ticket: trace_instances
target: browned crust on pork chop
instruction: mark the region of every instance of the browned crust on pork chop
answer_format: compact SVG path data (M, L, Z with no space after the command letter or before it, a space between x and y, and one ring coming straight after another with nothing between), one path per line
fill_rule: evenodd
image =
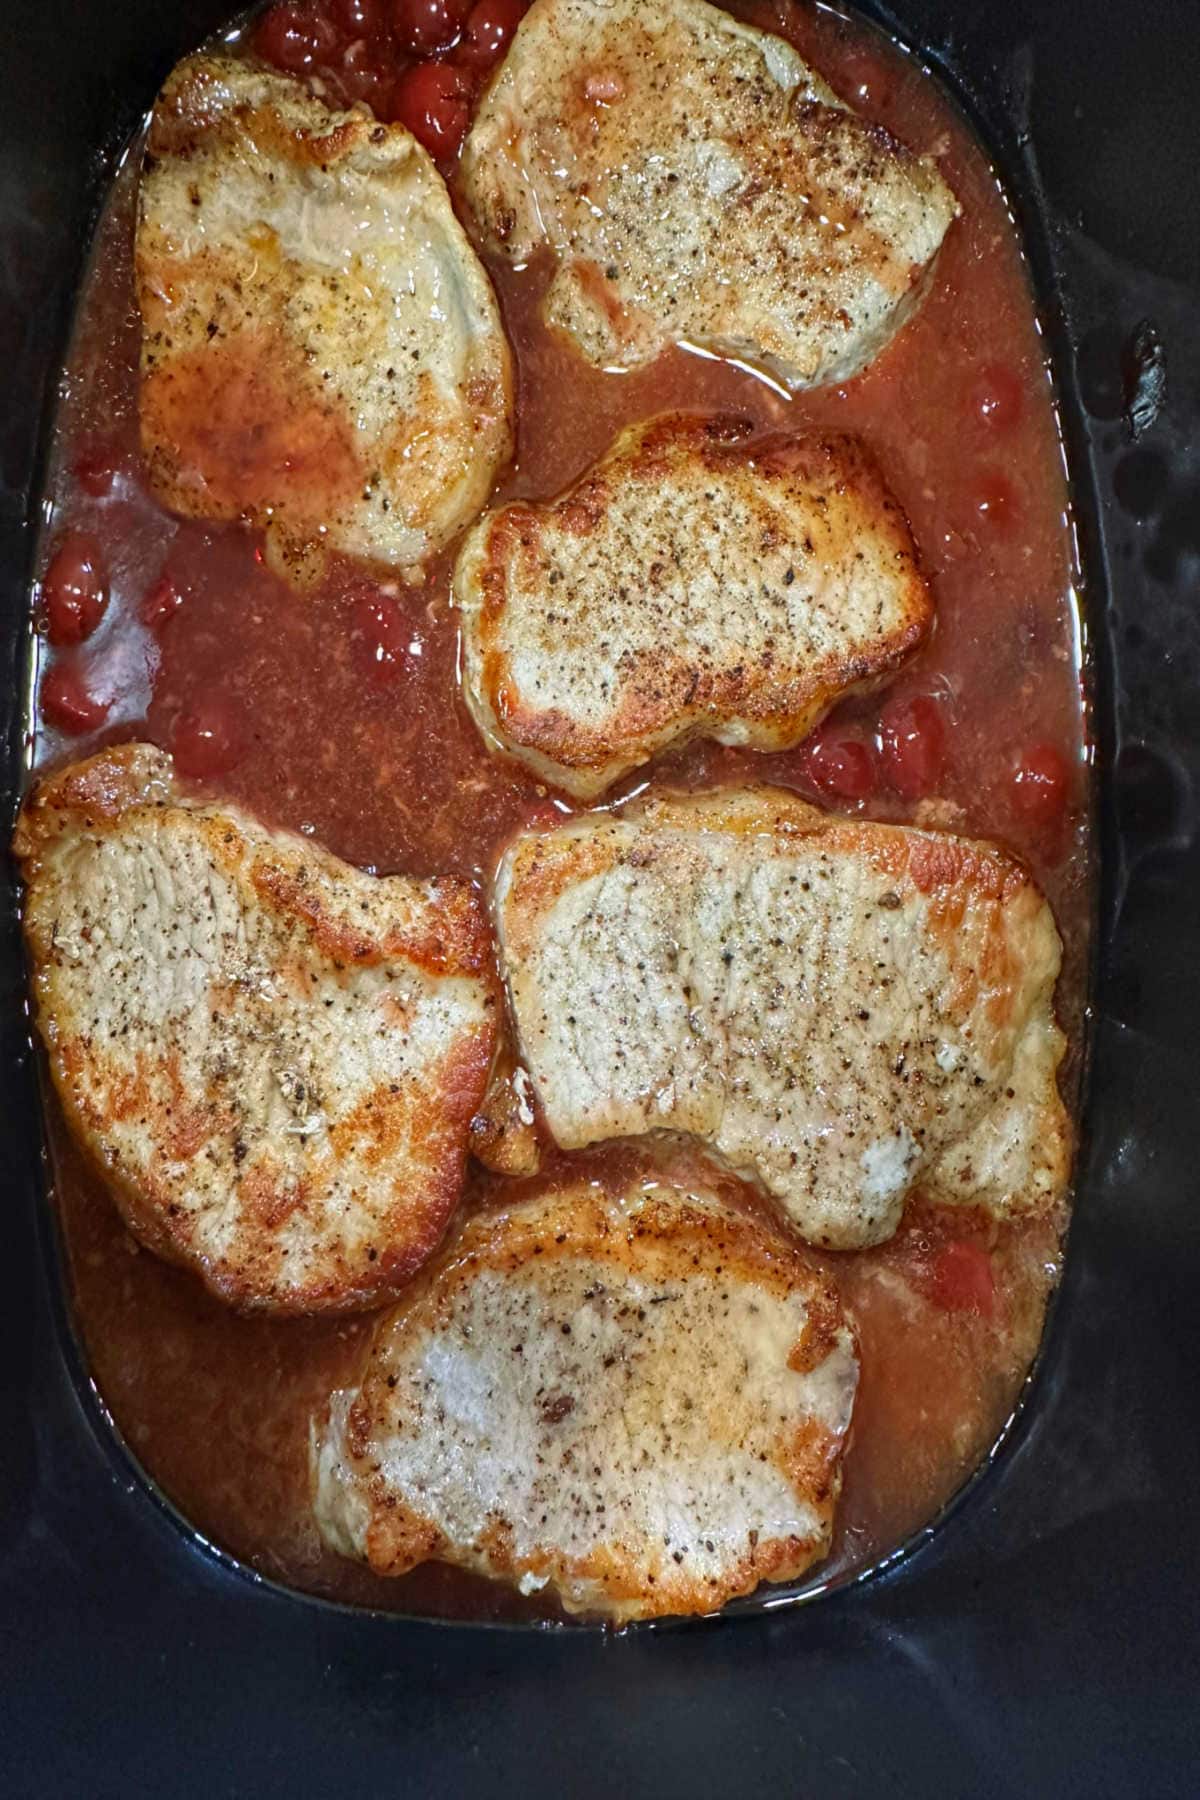
M789 44L699 0L535 0L483 98L462 156L462 184L490 248L519 264L546 248L556 261L542 313L592 364L629 369L649 361L670 343L684 342L760 364L794 388L850 379L877 357L919 303L957 205L932 156L920 156L846 106Z
M234 806L192 799L178 786L169 757L146 744L113 749L42 780L24 804L14 844L26 883L25 930L34 966L37 1020L68 1123L101 1168L132 1230L156 1253L195 1270L216 1295L239 1308L291 1313L358 1310L389 1298L438 1245L461 1191L471 1121L481 1101L494 1054L498 1003L491 944L477 896L464 881L368 877L297 836L267 830Z
M838 698L881 682L913 653L930 629L934 612L906 520L868 454L855 439L791 434L760 438L739 418L672 413L628 428L590 471L552 502L515 501L485 516L465 540L456 565L454 593L464 617L465 693L485 737L567 791L588 799L669 745L700 735L769 751L799 743Z
M792 1245L700 1190L687 1191L662 1180L607 1193L581 1181L475 1217L377 1328L359 1386L338 1393L314 1430L315 1508L326 1541L383 1574L398 1575L431 1557L534 1590L550 1585L567 1610L599 1613L615 1620L710 1611L765 1581L796 1578L828 1549L856 1378L854 1346L833 1288Z
M403 127L380 124L365 108L332 113L300 83L233 56L197 55L180 64L170 75L152 115L140 195L135 271L143 326L140 409L148 479L163 503L184 515L249 520L266 528L271 555L286 575L303 582L319 572L324 549L335 548L390 567L412 568L447 541L485 500L494 474L511 450L512 385L509 351L488 279L454 214L443 181L426 153Z

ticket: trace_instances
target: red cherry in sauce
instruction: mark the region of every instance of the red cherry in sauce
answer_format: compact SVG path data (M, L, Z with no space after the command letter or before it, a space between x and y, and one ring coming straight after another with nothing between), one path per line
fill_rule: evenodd
M402 48L419 54L428 54L450 48L460 37L470 9L470 0L392 0L392 32Z
M1064 818L1071 782L1071 772L1066 759L1055 745L1045 742L1032 745L1021 754L1013 771L1012 790L1015 810L1024 821L1037 830L1046 831L1057 829Z
M945 723L940 705L928 695L890 702L880 716L880 736L882 764L889 783L903 797L912 800L931 794L942 772L945 749Z
M389 109L390 120L403 124L435 159L443 162L451 160L460 149L467 130L470 114L470 85L463 72L445 63L430 62L416 65L404 72L395 85Z
M282 4L271 7L254 33L253 44L256 51L268 61L285 71L298 74L308 72L318 64L328 60L336 48L337 34L330 20L312 8L293 4Z
M394 79L394 69L381 64L379 46L366 39L357 38L342 53L337 69L331 72L344 103L365 102L380 117L386 117Z
M52 557L41 584L41 595L47 635L52 644L59 647L78 644L91 635L102 620L108 601L107 575L102 549L94 537L79 531L71 531L65 536Z
M1008 531L1016 521L1018 506L1016 492L1010 480L998 471L988 471L978 478L971 493L970 504L973 513L983 525L999 531Z
M876 763L872 748L861 739L846 733L834 732L818 739L809 752L808 767L812 780L826 792L851 801L864 800L874 790L876 779Z
M44 677L40 689L41 712L46 723L67 735L78 736L97 730L107 718L111 704L96 697L90 689L84 672L73 659L55 661Z
M177 767L183 775L199 779L206 779L224 772L239 759L243 748L240 723L233 709L221 695L212 694L202 697L180 715L172 732L170 748Z
M990 1256L982 1247L967 1240L955 1240L945 1244L934 1256L929 1273L929 1293L935 1304L948 1311L974 1312L988 1320L994 1316L996 1305L995 1283Z
M456 51L456 60L475 69L486 70L491 68L506 51L527 8L527 0L478 0L468 15L461 40Z
M150 587L143 598L139 611L142 622L147 628L156 631L161 630L182 606L185 596L183 589L170 574L164 571Z
M996 434L1003 434L1012 430L1022 418L1024 395L1020 376L1009 364L989 363L980 369L970 391L969 410Z
M383 0L333 0L332 11L333 19L339 30L348 38L372 37L378 35L384 27L384 9Z

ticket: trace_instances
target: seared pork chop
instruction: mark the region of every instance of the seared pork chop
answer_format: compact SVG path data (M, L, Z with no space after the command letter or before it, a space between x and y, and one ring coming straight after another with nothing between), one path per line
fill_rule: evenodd
M668 744L696 734L773 751L798 743L839 697L891 673L920 643L933 617L906 521L867 457L853 440L779 437L755 444L749 425L735 419L669 415L627 429L593 469L556 501L541 505L519 500L488 515L469 533L458 559L453 593L464 614L465 692L484 736L575 796L590 798Z
M685 342L767 367L793 388L849 379L876 357L916 305L958 205L934 164L855 115L783 39L753 29L700 0L535 0L481 104L463 155L463 186L490 247L520 264L547 247L557 261L544 314L594 364L627 368L647 362L671 342Z
M486 923L473 890L461 880L375 879L290 834L270 832L228 804L200 804L179 792L169 757L148 745L112 749L44 780L25 803L15 840L27 888L24 925L34 964L38 1021L68 1122L105 1171L130 1228L150 1249L196 1270L215 1294L238 1307L279 1312L350 1311L387 1300L437 1245L460 1193L471 1119L484 1092L494 1047L498 992Z
M794 1578L827 1550L857 1375L855 1348L833 1292L793 1249L705 1195L647 1183L611 1197L582 1182L472 1219L460 1236L377 1327L360 1385L333 1395L327 1420L314 1421L315 1510L321 1532L336 1549L394 1575L432 1557L515 1583L526 1593L550 1585L566 1608L620 1619L708 1611L767 1580Z
M827 816L782 790L763 789L671 797L516 840L501 862L494 911L520 1042L549 1130L564 1148L659 1130L695 1133L733 1169L764 1187L804 1238L845 1249L879 1242L894 1232L907 1194L918 1185L931 1201L983 1205L998 1215L1051 1207L1063 1195L1069 1156L1067 1117L1054 1080L1065 1045L1051 1009L1061 949L1051 912L1023 867L997 847L946 835Z
M364 109L332 113L297 82L234 57L199 55L174 69L153 111L142 181L136 251L137 292L143 321L141 430L149 477L163 503L188 516L249 519L264 526L283 571L302 576L320 544L389 566L411 566L444 543L485 502L495 470L510 454L511 361L491 286L452 210L444 183L426 152L404 128L380 124Z

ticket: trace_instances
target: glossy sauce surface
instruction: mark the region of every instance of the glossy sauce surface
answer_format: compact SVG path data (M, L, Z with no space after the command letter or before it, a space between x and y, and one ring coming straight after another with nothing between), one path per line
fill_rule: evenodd
M923 309L869 371L851 384L789 399L746 371L675 350L633 376L595 372L541 327L536 309L546 270L491 269L517 359L518 455L497 496L553 494L584 469L623 425L669 406L737 411L764 428L813 426L861 433L909 516L939 612L931 643L887 691L844 704L801 749L772 757L695 742L622 786L777 780L831 806L875 817L927 821L1004 840L1027 857L1053 903L1068 951L1058 1010L1074 1046L1080 1042L1089 897L1078 642L1064 476L1044 360L1014 229L987 161L929 77L874 35L827 12L764 4L736 8L755 23L786 32L845 98L918 149L934 151L962 206ZM42 765L113 739L145 734L173 750L183 773L372 870L488 874L513 829L567 815L568 804L485 751L460 697L447 557L430 566L423 588L401 588L341 564L315 593L295 595L268 572L253 533L171 518L139 483L136 418L138 333L130 259L136 159L120 175L101 226L65 380L42 561L42 717L33 752ZM82 1336L97 1384L134 1453L197 1529L268 1575L327 1594L402 1610L536 1617L548 1610L442 1568L381 1582L319 1548L307 1511L307 1418L333 1386L351 1378L369 1322L271 1322L236 1318L132 1242L96 1179L55 1127L56 1182ZM936 1513L996 1437L1037 1347L1063 1220L999 1227L981 1216L925 1210L917 1200L893 1242L873 1251L825 1258L857 1323L863 1371L832 1563L815 1576L863 1565ZM585 1164L598 1182L654 1167L644 1151L616 1148L548 1163L549 1179ZM506 1184L476 1169L465 1205L498 1203Z

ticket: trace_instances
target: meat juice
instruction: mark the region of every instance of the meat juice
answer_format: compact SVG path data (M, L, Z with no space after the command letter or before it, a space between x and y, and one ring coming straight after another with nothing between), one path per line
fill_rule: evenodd
M846 430L864 438L909 518L937 607L937 628L917 658L882 692L845 701L801 748L771 756L694 741L627 779L603 804L641 790L768 780L851 815L943 826L1000 840L1025 856L1053 906L1066 949L1057 1010L1073 1047L1062 1075L1069 1103L1078 1085L1091 899L1081 641L1064 464L1046 361L1018 235L992 167L959 115L925 70L869 28L826 9L754 0L730 10L793 41L846 100L917 150L935 153L961 204L924 305L879 359L854 382L792 397L748 370L677 349L624 376L593 370L539 322L545 266L516 271L485 257L515 352L518 451L493 497L549 496L583 471L625 425L667 408L731 411L764 429ZM171 749L184 777L375 872L459 873L484 882L511 833L579 810L485 748L460 696L457 626L448 598L453 549L408 586L336 560L317 589L296 594L272 575L253 532L169 516L142 485L137 440L138 325L132 271L137 145L116 177L98 229L63 381L41 552L34 769L136 735ZM241 1319L135 1242L51 1107L51 1154L77 1327L103 1404L140 1465L197 1531L263 1575L308 1591L381 1609L495 1618L555 1618L553 1606L434 1564L394 1581L375 1577L320 1546L308 1506L308 1420L333 1387L353 1379L371 1321ZM863 1368L832 1555L803 1588L867 1567L933 1518L997 1439L1033 1360L1058 1269L1065 1216L1001 1225L981 1213L925 1207L918 1194L890 1243L859 1253L810 1254L836 1281L858 1333ZM469 105L470 81L371 63L373 38L350 46L328 98L364 98L414 127L413 105ZM614 1182L654 1161L645 1147L611 1146L576 1157L548 1153L543 1179ZM304 71L329 50L320 7L308 64L276 15L256 47ZM473 1166L463 1206L478 1207L520 1188ZM451 177L459 131L435 120L423 134ZM521 9L487 1L495 48ZM745 1188L719 1180L738 1205L760 1206ZM687 1150L677 1172L713 1175Z

